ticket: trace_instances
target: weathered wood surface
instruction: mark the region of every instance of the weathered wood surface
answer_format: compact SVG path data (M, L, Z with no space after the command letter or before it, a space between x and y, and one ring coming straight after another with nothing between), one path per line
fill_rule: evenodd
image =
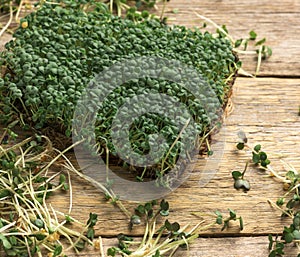
M268 256L268 241L266 237L229 237L225 238L199 238L193 245L192 243L189 252L181 250L179 250L173 257L181 257L185 256L194 257L216 257L214 256L223 257L264 257ZM104 251L108 248L116 245L117 241L113 239L103 239ZM73 254L68 255L68 257L82 257L86 256L93 257L99 257L99 251L87 255L86 251L77 255ZM292 257L296 256L295 248L288 247L287 256Z
M170 1L169 10L176 8L179 12L176 14L170 14L169 17L175 17L175 23L190 26L199 26L201 21L194 13L195 12L205 16L220 25L225 24L234 39L244 38L248 37L248 32L252 30L256 31L259 38L267 37L267 43L273 48L273 56L266 62L262 65L260 75L265 76L299 76L300 65L298 61L300 54L300 38L298 34L300 27L299 17L300 13L300 2L296 0L290 0L284 1L276 0L272 1L268 0L262 0L238 1L238 2L227 0L198 1L194 0L186 2L187 1L174 0L176 1ZM244 62L244 67L246 70L255 71L255 63L252 56L240 57Z
M205 164L202 159L197 160L198 165L189 179L179 189L167 196L172 210L170 220L179 221L183 224L195 224L201 219L191 215L191 212L213 213L216 209L226 212L227 208L231 208L244 217L245 229L238 235L235 223L230 230L220 233L220 228L216 227L203 234L214 238L200 238L192 245L190 256L249 256L253 257L266 256L268 243L266 235L270 233L281 233L286 221L280 218L280 213L267 203L267 199L276 200L283 192L281 183L271 178L265 178L263 172L257 172L251 166L246 174L251 184L251 190L247 193L234 190L230 171L243 169L245 162L250 155L242 152L237 153L235 149L236 135L239 130L243 130L247 133L250 143L261 143L271 159L274 168L284 171L280 159L292 164L300 170L300 118L298 114L298 107L300 103L300 79L295 78L299 77L300 65L300 38L298 32L300 28L300 2L296 0L288 0L284 1L276 0L271 1L267 0L242 0L238 2L217 0L193 1L171 0L167 7L168 15L172 23L190 26L198 26L203 22L194 14L194 10L220 24L226 24L229 31L235 39L247 36L250 30L255 30L260 37L266 37L268 43L273 49L273 56L262 64L260 75L266 78L237 78L232 99L234 108L220 133L214 136L214 141L212 145L218 159L205 168ZM99 214L99 222L96 228L96 234L105 237L113 237L120 233L129 233L127 225L129 221L117 208L105 203L103 195L88 183L73 175L73 215L80 220L85 220L90 212L95 212ZM57 195L52 205L61 210L67 210L67 195ZM248 72L254 72L256 63L254 58L241 56L245 68ZM80 254L80 256L100 256L91 249ZM142 228L136 227L131 234L138 236L143 234ZM106 238L104 242L105 246L114 245L115 239ZM209 171L215 176L203 186ZM124 203L131 210L137 205L130 203ZM291 249L289 256L295 256L295 249ZM181 252L176 256L187 256L186 252ZM174 8L180 11L176 14L171 13ZM274 77L293 77L291 78L276 78Z

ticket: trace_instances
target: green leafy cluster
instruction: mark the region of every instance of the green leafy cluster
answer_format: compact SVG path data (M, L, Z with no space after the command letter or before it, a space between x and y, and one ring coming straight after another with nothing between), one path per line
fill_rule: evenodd
M18 5L20 4L20 0L0 0L0 13L1 13L5 12L3 13L9 12L9 5L12 4L18 4Z
M237 142L236 146L238 150L242 150L246 147L250 148L252 151L252 161L253 163L262 167L263 167L265 170L270 163L271 163L267 156L266 152L262 151L261 149L261 145L259 144L255 145L253 149L251 149L247 143L248 140L245 134L245 133L240 131L238 135L239 137L238 144Z
M284 189L288 190L285 194L277 199L276 204L282 211L282 217L290 217L292 222L289 226L285 226L282 233L281 240L277 239L273 240L271 235L269 236L270 246L272 243L272 247L270 247L270 253L269 257L275 256L275 252L279 256L283 256L285 252L283 252L285 244L298 243L300 239L300 214L299 207L300 199L299 190L300 180L300 176L298 172L294 170L289 170L285 176L285 180ZM300 256L300 253L297 255Z
M222 213L220 211L216 211L215 213L217 217L216 219L216 223L219 225L223 225L221 230L223 231L224 230L228 228L229 226L230 221L239 221L239 224L240 230L243 230L244 228L243 218L241 217L242 216L238 217L235 211L231 209L228 209L229 213L229 217L225 218L224 218Z
M145 223L144 235L141 242L138 242L133 238L123 234L118 234L118 246L109 248L107 251L107 256L148 256L154 257L173 256L179 247L186 249L189 249L190 242L199 237L199 232L217 225L222 225L222 230L230 228L230 223L238 221L240 230L244 230L244 226L242 217L237 215L235 211L231 209L228 209L229 214L227 217L217 210L214 214L208 214L213 217L211 224L203 225L203 220L191 229L188 229L188 226L182 226L176 221L172 222L166 218L170 213L170 208L169 204L166 200L162 199L159 203L155 200L144 204L140 204L135 208L135 212L131 217L129 226L131 231L136 226L141 224L143 219ZM191 214L198 216L197 212ZM165 218L162 222L158 219ZM158 223L162 224L157 228Z
M68 246L76 251L82 250L87 244L91 244L94 237L94 229L97 219L97 214L91 214L87 222L86 226L75 220L71 216L55 211L52 207L49 211L46 200L56 191L67 190L70 188L69 181L63 173L59 173L49 176L49 168L56 159L52 159L50 154L53 149L52 148L49 140L44 137L38 136L28 138L11 146L4 147L3 139L5 143L7 140L3 134L0 150L0 199L1 203L0 210L0 248L9 256L23 257L39 255L40 257L42 252L47 253L53 257L58 256L65 256L66 247L62 245L59 240L62 236L68 239ZM74 231L69 224L78 223L81 227L81 232ZM64 216L58 221L58 215Z
M274 240L272 235L269 235L269 257L281 256L285 255L284 249L286 244L296 243L299 248L300 232L300 212L299 208L300 198L299 190L300 186L300 174L294 167L287 165L288 169L284 176L275 171L270 164L271 163L266 152L262 151L262 146L259 144L255 145L253 148L249 146L247 137L244 132L240 131L238 134L239 140L236 146L239 151L246 147L251 150L252 154L251 162L257 167L266 171L270 177L274 177L283 183L283 189L287 192L282 196L277 199L276 204L269 200L267 201L274 207L282 212L282 218L290 218L292 223L288 226L284 226L281 237L277 235ZM241 180L240 187L245 189L245 182L248 186L249 182L243 179L244 174L248 165L247 161L244 172L234 171L233 170L232 175L235 180L235 189L237 181ZM297 257L300 257L299 250Z
M245 39L240 39L236 40L234 45L236 48L241 47L243 47L244 51L246 51L248 47L249 42L255 42L254 46L260 48L256 50L256 52L257 54L262 55L262 58L265 59L271 56L272 54L272 49L268 46L265 45L266 39L267 38L263 38L257 41L257 34L255 31L251 30L249 33L249 37Z
M186 245L192 240L199 236L194 231L191 233L185 231L185 228L181 229L179 222L170 222L167 218L164 222L157 230L156 228L156 224L158 217L165 217L169 215L169 203L163 199L159 204L156 200L144 204L140 204L135 210L135 214L132 216L130 224L131 230L133 226L141 223L141 219L144 218L146 223L144 236L142 241L137 249L132 248L136 243L133 238L120 233L118 237L119 242L117 247L112 247L107 250L107 256L116 256L119 254L122 256L142 256L161 257L170 252L175 253L178 247ZM168 237L162 237L167 233ZM159 208L156 208L157 204Z
M244 179L244 175L247 169L248 163L248 161L245 166L245 168L243 172L238 171L234 171L232 172L232 176L235 182L234 183L234 188L239 189L243 189L246 193L246 191L250 190L250 184L248 180Z
M73 112L77 102L83 90L96 75L114 63L125 58L131 59L140 56L156 56L177 60L196 69L218 97L220 107L225 103L233 77L237 70L237 60L232 51L232 44L223 36L215 37L207 32L203 33L197 29L193 30L180 26L167 26L154 19L146 19L139 23L113 16L102 3L95 3L92 9L90 3L88 11L84 11L81 4L70 1L64 1L64 5L44 3L37 11L25 17L23 21L29 23L27 28L18 28L14 35L14 40L6 44L6 51L1 53L0 62L7 69L4 78L0 79L1 121L9 122L17 115L22 124L34 125L37 130L47 126L59 128L69 136L71 132ZM182 84L148 77L126 83L110 94L98 114L95 132L99 145L108 147L111 153L115 152L110 139L111 124L114 116L119 108L126 100L143 92L157 92L177 97L179 101L187 106L201 133L205 134L210 128L210 122L207 111L195 97L193 93L188 91ZM155 114L142 115L134 124L130 136L133 150L140 154L146 154L150 147L148 134L163 134L170 148L179 132L170 121ZM181 142L179 140L169 153L165 166L161 170L172 166L178 157ZM195 92L200 91L203 84L195 85ZM115 74L107 74L107 78L113 79Z

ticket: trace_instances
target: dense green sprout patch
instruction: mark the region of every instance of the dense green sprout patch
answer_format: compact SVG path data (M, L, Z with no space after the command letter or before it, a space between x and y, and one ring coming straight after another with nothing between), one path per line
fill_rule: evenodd
M25 25L18 28L14 35L14 40L6 44L6 50L0 54L0 62L5 68L5 73L0 81L1 121L8 123L17 117L23 125L29 125L39 129L49 126L63 131L69 136L71 131L74 108L84 89L97 74L123 58L132 59L142 56L158 56L162 58L174 59L192 67L198 72L215 93L221 107L225 104L233 77L237 69L237 60L232 51L232 45L221 32L216 36L197 29L193 30L180 26L167 26L154 19L145 19L139 23L113 16L103 5L97 4L92 10L86 11L81 6L74 4L55 5L44 4L37 11L27 16L23 21ZM187 106L202 136L212 128L206 110L193 94L203 85L195 86L193 93L179 83L148 77L128 82L122 85L110 95L99 112L95 130L97 142L101 147L108 147L113 155L115 147L111 143L111 122L118 109L126 100L143 92L158 92L174 97ZM163 118L152 113L142 116L132 124L130 135L131 146L133 150L142 155L149 151L149 134L162 133L169 148L177 137L179 132L168 118ZM169 154L165 167L171 167L176 161L181 143L179 139ZM106 76L114 77L114 73Z

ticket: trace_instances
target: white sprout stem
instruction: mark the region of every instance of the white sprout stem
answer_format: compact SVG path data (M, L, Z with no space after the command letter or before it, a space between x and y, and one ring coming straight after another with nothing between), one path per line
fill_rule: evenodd
M20 158L16 160L15 165L16 167L19 163L19 162L23 163L21 165L23 169L25 166L24 153L22 148L20 145L19 150L21 154L20 153Z
M101 236L98 237L99 241L99 249L100 255L101 257L105 257L104 249L103 245L103 241Z
M3 232L16 224L16 221L13 222L6 225L1 228L0 229L0 233L4 233Z
M17 12L15 16L15 20L18 24L19 21L18 18L19 18L20 12L24 2L24 0L21 0L17 10Z
M137 251L142 250L146 245L146 241L148 236L149 230L149 223L147 220L145 229L144 234L141 245L140 246Z
M162 250L162 253L165 253L171 250L175 247L181 245L187 241L188 242L189 242L197 238L198 238L198 234L195 234L186 239L183 239L169 243L169 242L167 243L168 247L168 248Z
M291 181L286 179L278 174L272 167L271 165L268 165L266 169L267 170L272 174L270 175L273 175L277 178L281 180L282 182L287 183L291 183Z
M23 140L22 142L15 144L12 146L8 148L4 149L4 148L0 146L0 157L4 156L2 155L7 155L7 152L12 151L19 148L19 147L24 145L31 141L32 139L32 137L30 137L28 138Z
M110 12L113 13L113 0L110 0Z
M82 226L85 226L85 224L72 217L70 217L72 220L72 222L76 222L78 224ZM56 213L59 214L64 217L67 216L65 214L59 211L55 210Z
M66 165L62 164L62 166L69 170L73 172L77 175L85 180L94 184L100 188L104 193L108 194L111 198L115 197L113 193L100 183L83 174L76 169L70 161L65 155L62 155L62 156L66 161L68 165ZM131 214L124 206L121 201L116 201L116 205L123 211L125 215L129 218L131 217Z
M258 75L260 69L262 58L262 51L263 47L262 44L259 48L258 53L258 58L257 65L256 69L255 76Z
M283 213L291 218L293 218L293 215L280 208L277 204L273 203L272 201L268 199L269 200L267 200L270 205L275 208L279 210Z
M2 29L0 32L0 38L8 28L10 25L13 19L13 9L12 7L13 1L10 1L9 8L10 16L9 20L6 24Z
M67 171L68 175L69 191L69 205L68 214L71 214L73 205L73 190L72 188L71 177L68 169Z
M196 12L193 13L197 14L195 15L202 19L210 23L216 28L224 34L225 34L228 39L232 42L233 45L234 43L234 41L232 37L220 26L214 22L210 19L204 16L199 14Z
M29 256L30 257L32 257L29 244L28 245L28 241L27 237L23 238L25 239L25 243L27 248L27 252Z
M204 220L200 222L198 224L192 228L188 234L192 234L193 233L197 230L198 230L198 229L200 226L201 225L205 222Z
M182 134L189 124L190 122L190 117L186 122L184 126L182 128L178 135L170 147L165 157L162 161L161 166L161 172L162 174L164 173L163 166L164 168L164 163L165 163L168 157L171 152L171 151L181 137L182 135Z
M50 166L51 166L60 158L67 152L73 148L77 145L81 144L84 140L84 139L81 140L73 144L62 151L60 151L56 149L53 150L56 150L59 154L52 159L42 170L45 171L43 170L48 170Z

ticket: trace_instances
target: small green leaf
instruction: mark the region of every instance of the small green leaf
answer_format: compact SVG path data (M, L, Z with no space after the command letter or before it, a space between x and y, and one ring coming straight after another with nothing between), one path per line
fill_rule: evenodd
M152 208L152 204L150 203L146 203L145 205L145 209L148 213Z
M252 155L252 159L253 163L258 164L260 161L260 155L253 152Z
M113 248L108 248L107 251L107 255L109 256L113 256L114 257L117 253L118 252L116 248L112 247Z
M77 242L75 246L76 249L79 250L79 251L84 249L85 247L86 242L82 240L81 240Z
M236 146L238 150L243 150L245 146L245 144L241 142L236 145Z
M294 230L293 232L293 236L295 240L300 240L300 231L298 230Z
M255 40L257 37L257 33L256 32L252 30L252 31L249 32L249 37L250 35L249 39L251 40Z
M231 210L233 209L228 209L229 211L230 217L231 219L235 219L236 218L236 214L235 211Z
M265 43L266 42L266 38L264 38L260 40L255 44L255 46L259 46Z
M172 227L170 222L167 220L166 220L164 224L165 228L169 231L172 231Z
M66 176L63 174L61 174L59 180L61 185L62 184L66 182Z
M90 213L89 216L89 218L87 222L88 227L94 227L96 225L97 221L98 215L94 213Z
M0 239L2 242L4 249L11 249L12 247L11 243L10 243L6 237L2 234L0 234Z
M276 202L277 207L278 206L282 206L284 203L284 198L279 198Z
M243 218L241 216L239 219L240 227L241 232L244 228Z
M235 41L235 46L236 48L240 46L242 43L243 39L239 39Z
M171 228L172 226L172 231L175 232L179 231L180 227L179 223L178 222L174 222L173 224L172 222Z
M68 137L70 137L72 133L70 129L68 129L65 131L65 135Z
M268 236L269 244L269 250L271 250L273 246L273 237L270 233Z
M87 238L91 239L92 241L94 239L95 231L94 229L90 227L91 228L88 228L87 234Z
M293 233L287 233L284 235L284 239L286 243L291 243L292 242L294 238Z
M44 228L44 222L40 219L36 219L33 223L39 228Z
M261 149L261 145L259 144L255 146L254 149L255 152L259 152Z
M236 180L242 177L244 175L239 171L233 171L232 173L232 177Z
M216 219L216 223L220 225L224 222L223 221L222 216L218 216Z
M222 217L222 213L221 212L217 210L216 212L215 210L215 214L218 216Z
M162 211L168 211L169 209L169 203L163 199L160 204L160 207Z
M270 160L266 159L268 160L261 160L261 166L266 167L271 163Z
M264 152L259 152L260 160L265 161L267 160L267 154Z
M33 234L35 235L31 235L33 236L39 241L40 241L44 240L47 236L43 234Z
M145 212L145 207L142 205L140 205L135 209L137 213L138 212L140 214L144 214Z

